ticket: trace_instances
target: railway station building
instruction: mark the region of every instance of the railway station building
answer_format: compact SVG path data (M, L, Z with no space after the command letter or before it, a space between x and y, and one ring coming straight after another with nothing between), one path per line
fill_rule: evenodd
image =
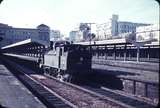
M42 24L38 25L37 28L17 28L10 26L9 26L6 24L4 24L0 23L0 36L2 39L2 41L0 43L0 47L1 47L15 43L21 41L28 39L35 39L49 42L50 40L50 27L46 26L48 25Z

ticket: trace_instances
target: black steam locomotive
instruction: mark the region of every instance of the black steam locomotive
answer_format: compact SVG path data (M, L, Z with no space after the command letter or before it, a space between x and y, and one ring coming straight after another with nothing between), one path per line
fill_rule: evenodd
M51 47L51 50L47 51L44 55L44 59L42 64L41 65L44 71L44 74L56 77L61 80L70 81L76 77L82 77L88 74L90 74L89 73L91 69L91 59L92 57L88 46L75 44L70 44L69 42L65 41L58 41L54 43L53 42L53 47Z

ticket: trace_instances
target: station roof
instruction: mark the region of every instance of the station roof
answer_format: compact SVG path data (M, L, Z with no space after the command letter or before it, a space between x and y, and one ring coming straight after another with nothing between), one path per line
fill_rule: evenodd
M117 44L124 44L129 43L125 40L127 39L112 39L110 40L104 40L98 41L94 41L88 42L90 41L86 42L78 42L73 44L76 44L89 45L109 45L114 44L112 45Z
M37 39L32 38L30 39L29 39L22 41L9 45L6 46L1 48L1 49L5 49L15 47L26 45L30 45L34 44L35 46L35 44L40 45L49 46L49 43L45 41L41 40L37 40Z
M141 41L131 41L125 38L120 38L122 39L115 39L105 40L97 41L93 41L89 42L91 41L83 42L78 42L73 44L91 45L94 46L94 45L98 46L99 45L121 45L128 44L138 46L136 45L141 46L145 45L143 46L150 45L159 45L159 42L158 42L154 39L145 40Z
M32 57L23 55L13 54L8 53L4 53L4 55L9 56L15 57L18 58L25 60L34 61L38 61L39 58L37 57Z

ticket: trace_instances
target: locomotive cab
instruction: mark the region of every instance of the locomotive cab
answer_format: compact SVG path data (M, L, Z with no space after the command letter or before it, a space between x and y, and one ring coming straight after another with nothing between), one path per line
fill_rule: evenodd
M68 69L72 71L69 72L75 71L73 72L77 72L74 74L82 73L80 74L85 74L82 72L85 72L90 71L91 67L91 55L89 51L88 47L81 45L70 45L70 50L68 52L68 58L67 63L68 61L67 65L68 63Z

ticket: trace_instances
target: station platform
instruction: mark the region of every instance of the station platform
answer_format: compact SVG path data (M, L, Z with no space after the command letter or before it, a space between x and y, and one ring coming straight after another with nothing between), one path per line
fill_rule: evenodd
M23 84L8 70L7 67L4 66L2 61L0 59L0 108L2 107L3 108L46 108L46 106L37 99Z
M113 75L118 77L119 78L128 79L135 80L143 82L152 83L159 83L159 73L157 72L153 72L144 70L134 69L123 67L109 66L105 65L93 64L92 67L93 70L98 70L98 72L105 74Z
M98 63L93 63L92 65L92 69L95 69L100 71L104 73L114 75L120 78L130 79L137 80L144 82L153 83L159 83L159 63L150 63L144 62L128 61L123 61L107 60L98 60L102 62L101 63L97 62Z
M117 89L120 89L126 93L133 94L136 96L140 97L147 98L151 99L153 102L158 103L159 97L159 64L151 63L141 63L133 61L123 62L125 61L108 61L104 63L106 64L92 64L93 73L95 73L95 76L100 76L102 81L108 81L108 79L111 79L111 85L114 85L120 87ZM113 79L114 77L114 81ZM107 77L104 77L105 76Z

